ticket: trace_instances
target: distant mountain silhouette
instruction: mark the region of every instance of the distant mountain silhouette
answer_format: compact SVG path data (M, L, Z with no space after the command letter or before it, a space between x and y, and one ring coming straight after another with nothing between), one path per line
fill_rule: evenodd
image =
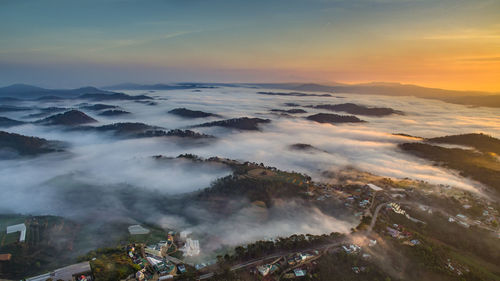
M103 87L103 89L116 90L180 90L184 89L211 88L217 88L216 84L194 83L183 83L161 84L163 83L155 84L147 84L125 83L124 83Z
M32 108L28 107L22 107L7 105L0 105L0 112L8 112L25 111L32 110Z
M397 83L372 82L374 83L350 84L335 83L330 85L324 85L312 83L267 83L251 84L262 88L275 89L282 89L294 91L306 91L317 92L338 93L340 94L344 93L393 96L412 96L429 99L436 99L451 103L477 106L494 107L500 107L500 93L493 93L478 91L462 91L423 87L421 86Z
M305 97L309 96L326 97L330 97L333 95L329 94L312 94L297 92L290 92L286 93L282 92L258 92L256 93L262 95L281 96L290 96Z
M11 119L9 118L0 116L0 127L5 127L3 128L15 126L21 125L26 123L21 121Z
M53 99L60 98L73 98L85 94L112 94L113 92L103 90L93 87L85 87L74 89L47 89L29 85L23 84L16 84L0 88L0 97L9 97L21 99L38 99L42 98L46 99L49 98Z
M85 99L95 101L102 101L121 100L150 100L154 99L150 97L145 95L140 95L134 96L121 93L96 93L90 94L86 94L80 95L75 98L81 99Z

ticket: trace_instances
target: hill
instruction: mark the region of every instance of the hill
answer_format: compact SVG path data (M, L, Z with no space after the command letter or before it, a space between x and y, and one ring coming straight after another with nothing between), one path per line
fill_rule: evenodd
M0 112L10 112L27 111L32 109L28 107L22 107L7 105L0 105Z
M215 126L243 130L260 130L259 125L262 124L266 124L272 121L268 119L254 118L242 117L240 118L236 118L219 121L209 122L194 126L192 127L213 127Z
M93 101L103 101L122 100L150 100L154 99L150 97L145 95L140 95L134 96L121 93L85 93L87 94L80 95L75 98L81 99L85 99Z
M430 160L441 166L451 169L457 170L462 177L468 177L484 184L492 188L500 193L500 162L497 156L489 152L497 148L496 145L499 140L486 136L477 136L480 134L466 134L468 135L450 136L441 138L429 139L444 143L450 143L465 145L470 144L474 147L478 147L478 151L456 148L448 148L440 146L432 145L428 143L403 143L398 146L406 152L422 158ZM495 144L493 147L485 143L484 140L488 140L487 142ZM484 142L473 143L477 138Z
M0 116L0 127L9 127L21 125L26 123L21 121L11 119L9 118Z
M366 122L355 116L343 115L342 115L323 113L319 113L317 114L311 115L305 118L319 123L328 123L332 124L343 123L353 123Z
M107 110L100 113L97 115L106 116L114 116L129 115L132 113L127 111L121 110L113 109L111 110Z
M53 115L43 119L35 122L44 125L56 125L73 126L91 123L97 122L98 121L82 112L77 110L71 110L66 112Z
M328 104L312 106L313 108L324 109L331 111L341 112L345 112L351 114L359 115L374 116L385 116L394 114L398 114L402 115L403 112L390 108L380 107L368 107L363 105L359 105L352 103L345 103L341 104L336 104L334 105Z
M207 112L200 111L196 110L191 110L184 108L176 108L174 109L169 111L168 113L187 118L196 118L215 117L220 117L219 115Z
M302 109L291 109L287 110L277 109L271 109L270 111L275 112L286 113L293 114L306 113L308 112Z
M88 110L92 110L97 111L107 109L113 109L118 108L118 107L114 105L100 104L94 104L92 105L84 105L80 107L81 109Z
M492 137L488 135L480 133L472 133L470 134L452 135L427 139L428 142L437 143L441 143L461 145L468 146L475 148L480 151L485 153L492 152L500 155L500 140Z
M102 132L111 132L117 136L128 137L143 133L147 131L156 130L161 128L137 122L124 122L122 123L115 123L96 127L90 126L81 126L73 128L75 130L91 131Z
M9 133L4 131L0 131L0 151L12 151L19 155L35 155L53 152L61 151L56 142L46 140L46 139L35 137L31 137L13 133Z

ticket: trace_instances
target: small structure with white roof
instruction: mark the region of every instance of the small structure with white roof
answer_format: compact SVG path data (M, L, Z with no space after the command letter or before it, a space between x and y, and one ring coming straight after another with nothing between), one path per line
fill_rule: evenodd
M13 226L8 226L6 230L7 234L18 232L20 232L19 241L20 242L24 242L26 238L26 226L23 222L22 224L12 225Z

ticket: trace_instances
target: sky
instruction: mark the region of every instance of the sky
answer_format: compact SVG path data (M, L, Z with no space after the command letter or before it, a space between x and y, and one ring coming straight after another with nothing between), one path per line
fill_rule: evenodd
M0 86L16 83L26 83L49 87L74 87L87 85L102 86L125 82L149 83L190 81L209 82L316 82L320 83L345 82L352 83L377 81L398 82L450 89L500 92L500 0L265 0L242 1L238 0L94 0L82 1L60 0L21 1L0 0Z

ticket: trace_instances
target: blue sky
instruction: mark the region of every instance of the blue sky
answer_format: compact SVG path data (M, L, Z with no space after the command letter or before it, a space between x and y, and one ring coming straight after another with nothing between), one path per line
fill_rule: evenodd
M128 81L147 83L181 81L243 82L332 81L362 82L367 81L394 81L452 88L499 89L493 78L500 74L500 1L494 0L413 0L278 0L274 1L186 0L140 1L124 0L92 1L5 1L0 1L0 85L21 82L56 87L68 87L92 84L97 86ZM470 81L465 84L463 77L468 77Z

